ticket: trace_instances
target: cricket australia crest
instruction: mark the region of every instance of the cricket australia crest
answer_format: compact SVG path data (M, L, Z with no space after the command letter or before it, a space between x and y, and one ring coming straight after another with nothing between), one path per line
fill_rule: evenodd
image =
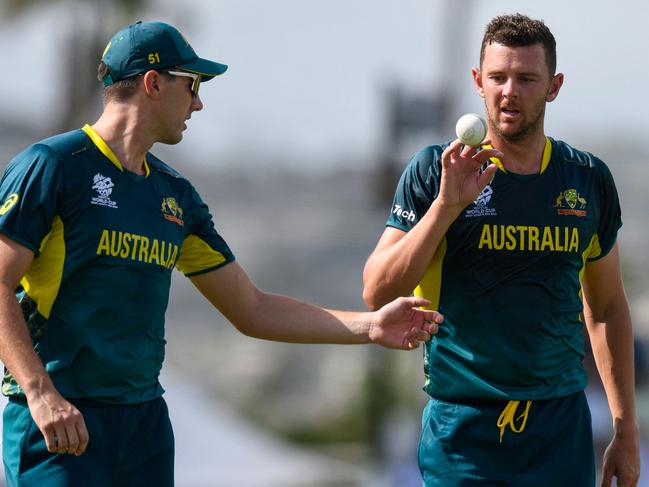
M178 204L175 198L171 197L165 197L162 201L161 210L163 214L164 218L177 224L183 226L184 222L182 218L183 216L183 210Z
M567 189L562 192L556 197L554 207L557 208L557 213L561 215L573 215L581 217L585 217L587 213L586 209L587 205L587 201L584 197L580 195L576 189Z

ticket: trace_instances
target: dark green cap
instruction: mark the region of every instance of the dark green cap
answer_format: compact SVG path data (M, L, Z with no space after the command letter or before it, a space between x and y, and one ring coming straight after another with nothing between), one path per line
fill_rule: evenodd
M143 22L139 21L118 31L109 42L102 56L102 60L108 68L109 72L103 79L104 86L108 86L117 81L153 70L167 69L175 67L202 75L201 81L207 81L218 75L223 74L227 69L227 65L199 58L182 34L174 27L168 24L160 22Z

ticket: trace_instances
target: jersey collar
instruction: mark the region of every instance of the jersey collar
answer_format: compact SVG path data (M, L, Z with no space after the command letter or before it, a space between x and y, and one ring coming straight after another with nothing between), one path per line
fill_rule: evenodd
M540 174L544 172L548 166L551 158L552 146L550 138L546 136L545 144L542 159ZM499 169L506 173L507 172L499 158L493 157L489 159L497 165ZM483 149L493 149L493 147L490 143L482 146Z
M121 171L124 172L124 169L119 160L115 154L97 132L88 124L81 128L88 136L102 153ZM144 161L145 173L145 177L148 177L150 173L149 167L145 157Z

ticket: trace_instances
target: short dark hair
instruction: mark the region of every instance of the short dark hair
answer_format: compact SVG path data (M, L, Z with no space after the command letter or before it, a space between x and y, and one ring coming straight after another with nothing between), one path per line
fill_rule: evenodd
M546 62L551 77L555 75L556 69L556 41L552 33L542 20L531 19L530 17L518 13L511 15L504 15L495 17L487 24L482 42L480 54L480 66L482 66L486 46L493 43L497 43L509 47L522 47L540 44L544 47Z
M134 95L137 89L138 80L138 76L134 76L117 81L110 85L105 87L104 88L103 98L105 103L112 101L122 102L127 100ZM103 81L104 77L109 74L109 67L101 60L98 66L98 72L97 76L100 81Z

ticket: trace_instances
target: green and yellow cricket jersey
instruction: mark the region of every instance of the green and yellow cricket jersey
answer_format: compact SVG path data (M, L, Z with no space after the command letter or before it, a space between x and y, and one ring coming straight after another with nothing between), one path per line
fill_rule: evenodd
M36 350L60 393L67 398L85 398L116 404L140 403L160 396L164 391L157 380L164 356L164 316L168 301L171 273L174 267L191 276L219 268L235 258L226 243L216 231L207 207L189 182L150 153L145 156L145 175L137 175L125 170L107 145L91 127L87 125L82 129L55 136L33 145L17 156L7 166L0 187L0 232L34 252L35 257L17 292ZM1 390L5 395L15 396L23 393L6 370Z
M580 279L586 262L606 255L614 245L621 222L619 202L612 176L604 163L589 153L576 150L565 143L547 138L541 172L533 175L516 175L501 168L493 180L450 226L415 293L428 299L446 317L437 334L424 348L426 383L424 388L431 396L443 399L546 399L564 396L585 388L586 376L583 367L582 307ZM414 156L400 179L387 225L406 231L414 227L438 194L440 185L441 155L447 144L426 147Z

